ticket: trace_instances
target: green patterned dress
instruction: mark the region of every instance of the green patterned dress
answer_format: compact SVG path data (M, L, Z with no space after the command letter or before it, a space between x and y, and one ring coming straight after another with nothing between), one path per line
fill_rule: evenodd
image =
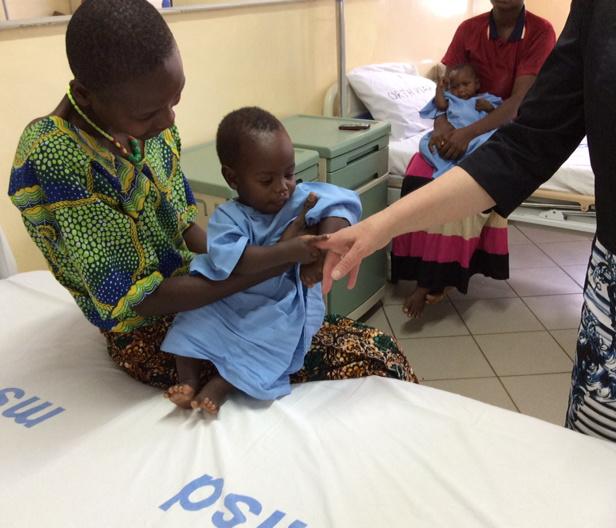
M60 117L51 116L33 122L25 130L20 140L11 175L9 193L12 201L19 209L28 232L45 257L54 276L69 291L88 320L100 329L106 337L110 354L115 363L139 380L155 386L165 387L175 382L176 375L173 357L158 350L172 317L142 317L133 309L166 278L187 273L192 255L181 234L196 218L197 212L193 195L179 164L181 145L177 129L173 127L146 141L144 161L136 165L104 148L91 136ZM306 367L296 375L297 381L320 379L336 379L374 374L413 381L415 376L394 340L378 331L343 318L332 318L317 335L306 358Z

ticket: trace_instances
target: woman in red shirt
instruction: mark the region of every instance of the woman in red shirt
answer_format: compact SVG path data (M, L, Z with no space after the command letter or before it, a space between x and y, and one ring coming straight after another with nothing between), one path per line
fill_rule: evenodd
M431 144L444 159L457 160L464 154L471 140L512 120L517 116L518 108L555 43L555 35L552 25L546 20L526 11L523 0L491 0L493 7L491 11L466 20L459 26L449 47L441 62L449 69L461 64L470 63L479 76L481 92L489 92L503 98L503 104L482 119L462 128L454 129L443 114L435 120ZM470 277L477 272L496 279L508 279L509 273L507 235L507 221L492 210L459 221L432 227L428 230L401 235L392 241L392 283L402 279L418 281L416 289L405 301L403 309L411 319L421 316L425 303L434 303L442 298L445 288L454 287L466 294ZM402 191L402 197L431 181L434 168L418 153L409 164Z

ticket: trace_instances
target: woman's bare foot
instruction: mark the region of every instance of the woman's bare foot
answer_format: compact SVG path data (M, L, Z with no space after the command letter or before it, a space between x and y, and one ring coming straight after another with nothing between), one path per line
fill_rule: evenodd
M426 294L425 299L426 304L432 305L440 302L444 299L445 295L445 290L443 291L437 292L433 291Z
M403 311L410 319L416 319L421 317L426 302L426 298L429 291L428 288L418 287L404 300Z
M196 390L190 385L186 383L180 383L170 387L165 391L164 396L181 408L186 409L190 409Z
M191 405L193 409L201 409L213 415L217 415L221 405L225 402L229 394L236 389L231 384L218 375L206 383L206 384L193 399Z

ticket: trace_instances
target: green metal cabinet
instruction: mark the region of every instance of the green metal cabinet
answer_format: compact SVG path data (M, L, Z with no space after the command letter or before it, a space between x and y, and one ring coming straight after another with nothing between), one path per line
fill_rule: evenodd
M369 216L387 207L387 192L388 148L390 129L389 123L364 120L336 118L318 116L296 115L282 120L293 142L294 146L317 151L320 157L319 166L319 179L343 187L355 190L359 194L363 209L363 217ZM352 290L346 289L346 280L336 283L327 298L328 312L341 314L354 318L360 317L381 300L384 294L387 274L387 262L385 250L380 250L362 262L356 287ZM339 125L349 123L370 123L370 129L359 131L339 130Z

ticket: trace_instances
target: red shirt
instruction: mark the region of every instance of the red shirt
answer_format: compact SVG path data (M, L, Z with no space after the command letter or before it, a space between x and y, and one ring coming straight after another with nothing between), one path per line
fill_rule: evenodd
M441 62L449 67L469 62L475 69L480 81L480 92L488 92L506 99L510 97L516 77L524 75L537 75L547 57L555 45L555 32L550 22L523 9L518 18L513 32L507 41L499 38L491 12L482 14L464 21L458 28L448 49Z

